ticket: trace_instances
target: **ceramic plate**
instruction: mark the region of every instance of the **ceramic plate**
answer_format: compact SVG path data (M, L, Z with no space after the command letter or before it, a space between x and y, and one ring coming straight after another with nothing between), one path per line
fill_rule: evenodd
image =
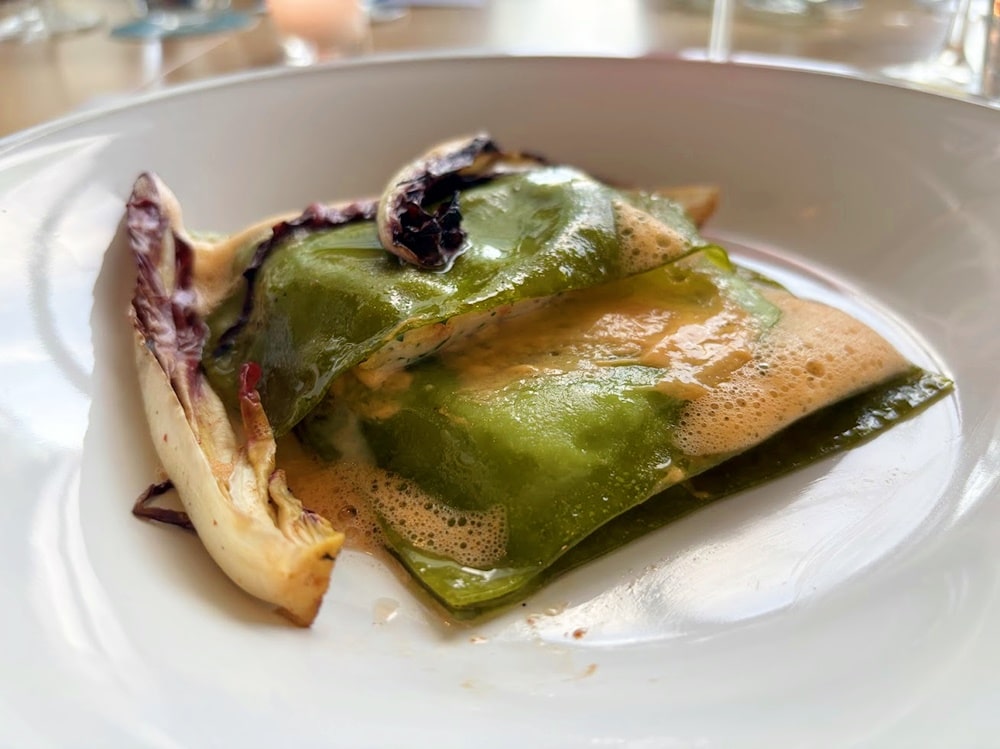
M239 78L155 96L36 130L0 143L0 478L0 589L4 593L0 667L0 745L14 747L407 746L411 747L966 746L991 741L998 729L1000 454L1000 113L971 104L834 76L682 61L474 57L388 61ZM343 554L319 619L310 630L296 629L235 589L210 562L192 535L133 519L130 504L156 473L138 403L123 319L128 293L128 261L108 249L134 177L155 169L182 199L188 225L223 231L312 201L373 193L399 164L432 142L482 128L506 144L577 164L609 179L645 186L712 181L723 188L724 204L709 230L744 262L772 273L800 294L831 300L874 325L915 361L953 376L958 393L868 445L702 511L560 580L521 605L477 626L448 625L390 571L357 552Z

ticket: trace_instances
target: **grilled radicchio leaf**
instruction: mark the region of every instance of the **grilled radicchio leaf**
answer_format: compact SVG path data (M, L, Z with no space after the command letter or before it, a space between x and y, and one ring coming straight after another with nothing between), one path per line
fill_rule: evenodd
M482 134L473 137L445 142L435 147L404 167L390 180L378 206L378 236L384 248L404 261L422 269L445 271L466 248L466 236L460 225L461 221L458 200L460 190L500 175L537 167L543 162L539 158L524 154L503 152L489 136Z
M364 200L342 205L328 206L317 203L311 204L299 215L293 218L284 219L273 225L269 236L257 244L249 263L241 274L245 280L246 290L240 314L235 323L220 336L217 345L221 352L231 345L247 323L252 312L254 304L255 279L261 267L271 254L284 242L295 236L345 225L357 221L374 220L376 211L375 200Z
M242 367L239 395L242 429L235 429L222 403L205 378L199 362L208 331L199 313L199 299L193 283L198 250L180 228L179 209L173 195L154 175L144 174L137 181L127 207L127 231L138 273L130 314L134 327L135 356L145 410L160 461L177 490L185 510L207 551L227 575L245 591L274 605L295 624L308 627L318 613L343 536L323 518L304 509L288 489L283 472L275 468L275 441L256 389L260 368L250 362Z

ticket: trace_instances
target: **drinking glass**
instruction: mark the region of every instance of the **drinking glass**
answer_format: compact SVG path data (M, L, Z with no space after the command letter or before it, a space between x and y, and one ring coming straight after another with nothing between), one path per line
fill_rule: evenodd
M738 6L738 11L741 15L762 20L782 21L823 20L851 11L860 9L863 5L862 0L738 0L731 5ZM670 0L670 6L682 10L697 12L710 12L718 6L715 0Z
M714 62L726 62L732 54L732 29L735 13L735 0L715 0L712 4L712 12L710 26L710 32L707 49L707 58Z
M942 45L930 58L912 63L888 67L882 70L885 75L896 80L941 91L961 93L973 93L978 84L973 67L965 54L965 43L973 9L972 0L956 0Z
M1000 102L1000 0L992 0L989 4L987 14L984 19L985 25L984 49L980 93L985 99L995 102Z
M113 28L112 37L146 39L230 32L249 27L254 21L252 14L230 11L230 0L136 0L138 19Z
M406 16L409 12L408 8L395 0L364 0L362 4L366 9L370 23L384 23L398 20Z
M710 36L708 44L707 55L709 60L719 62L728 60L732 53L732 29L737 13L743 16L750 16L760 20L795 23L802 22L820 22L863 7L861 0L707 0L711 8Z
M70 12L60 7L52 0L0 0L0 42L9 41L28 42L53 36L84 31L95 28L103 21L98 13L78 12Z
M822 19L832 14L858 9L862 6L860 0L743 0L743 5L750 11L756 14L768 16L774 19L791 20Z

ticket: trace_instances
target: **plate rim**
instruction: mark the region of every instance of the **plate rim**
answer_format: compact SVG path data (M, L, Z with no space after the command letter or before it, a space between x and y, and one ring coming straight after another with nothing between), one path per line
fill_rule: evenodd
M340 71L384 67L403 64L445 62L483 62L516 61L520 63L554 62L650 64L668 66L690 66L839 80L853 85L874 86L890 91L902 92L1000 113L1000 100L993 102L980 98L932 91L882 77L859 68L807 58L791 58L779 55L734 52L725 61L711 61L703 49L654 52L640 54L604 54L531 51L524 52L483 49L432 50L379 53L355 58L330 61L307 67L280 66L263 67L174 84L153 90L125 93L93 106L84 101L68 113L0 137L0 160L40 139L80 125L159 101L182 98L198 93L243 85L252 85L255 81L335 74Z

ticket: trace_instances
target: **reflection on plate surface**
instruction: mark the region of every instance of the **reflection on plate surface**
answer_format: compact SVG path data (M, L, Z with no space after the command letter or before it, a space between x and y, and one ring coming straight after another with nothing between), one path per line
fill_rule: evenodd
M968 745L996 730L988 695L998 687L997 478L1000 473L1000 386L991 373L1000 353L995 324L1000 308L1000 118L986 108L829 76L675 61L475 58L374 63L251 77L186 90L46 128L0 144L0 362L0 475L8 485L0 509L0 578L10 614L0 655L0 742L16 746L354 745L479 746L777 746L808 741L822 745ZM739 259L778 278L800 294L835 301L884 333L917 363L947 371L959 384L956 396L863 447L698 513L554 583L518 608L469 627L444 624L390 572L360 554L345 553L314 629L297 631L232 588L189 535L135 521L127 510L156 471L133 384L124 317L130 271L123 257L106 258L133 178L144 169L157 170L182 198L190 226L229 231L264 214L376 191L392 167L431 141L485 127L507 144L539 151L613 179L648 185L710 181L722 185L725 204L710 229Z

